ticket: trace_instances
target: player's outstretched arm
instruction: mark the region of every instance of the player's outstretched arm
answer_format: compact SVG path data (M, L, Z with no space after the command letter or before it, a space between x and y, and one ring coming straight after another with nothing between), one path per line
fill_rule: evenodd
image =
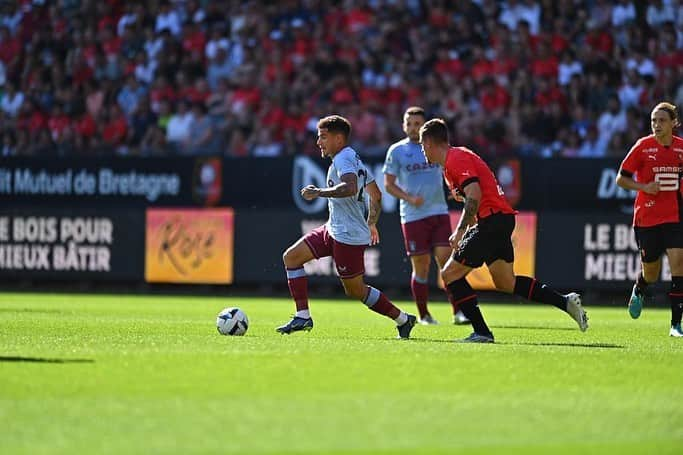
M319 194L321 197L334 198L341 198L354 196L357 192L357 187L358 183L356 174L352 173L347 173L340 176L341 183L329 188L321 189Z
M301 189L301 194L304 199L311 200L318 197L337 198L341 198L353 196L357 193L357 176L353 173L348 173L340 176L341 183L329 188L319 188L312 185L309 185Z

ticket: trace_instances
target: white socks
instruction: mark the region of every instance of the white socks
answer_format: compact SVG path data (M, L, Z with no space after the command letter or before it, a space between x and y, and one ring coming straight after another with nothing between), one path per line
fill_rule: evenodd
M398 326L400 326L406 323L408 319L408 317L406 313L402 311L401 311L398 317L394 319L394 320Z
M299 318L308 319L310 319L310 311L307 309L305 310L296 311L295 316Z

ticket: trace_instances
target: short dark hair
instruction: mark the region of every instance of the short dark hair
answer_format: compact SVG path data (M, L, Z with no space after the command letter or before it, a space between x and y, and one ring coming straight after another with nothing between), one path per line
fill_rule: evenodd
M407 108L403 116L419 115L423 117L424 118L426 118L425 110L422 108L418 106L412 106Z
M448 129L445 120L438 118L427 121L420 129L420 142L427 138L438 143L449 143L448 133Z
M680 126L680 120L678 116L677 108L674 104L666 102L661 102L656 105L652 112L654 112L658 110L662 110L668 113L672 122L674 127Z
M351 123L345 118L341 116L337 115L330 115L319 120L317 124L317 129L325 129L332 133L337 133L342 134L346 138L350 137L351 129Z

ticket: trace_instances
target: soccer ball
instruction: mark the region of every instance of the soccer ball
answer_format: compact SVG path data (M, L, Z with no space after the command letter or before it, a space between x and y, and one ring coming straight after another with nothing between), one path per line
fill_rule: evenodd
M218 332L222 335L226 335L241 336L245 334L249 326L249 322L246 314L240 308L226 308L219 313L216 322Z

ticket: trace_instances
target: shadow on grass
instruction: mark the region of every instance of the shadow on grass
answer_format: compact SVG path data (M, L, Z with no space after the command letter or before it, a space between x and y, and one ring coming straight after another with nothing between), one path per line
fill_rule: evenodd
M557 342L548 342L526 343L517 343L513 342L507 343L503 342L497 344L512 345L539 346L548 346L571 347L591 348L614 349L626 349L626 346L608 343L573 343L569 342L565 343Z
M56 309L42 309L22 308L0 307L0 313L62 313L64 310Z
M491 325L491 329L513 329L536 330L552 330L571 331L575 331L577 327L563 327L541 326L535 326L513 325Z
M497 341L491 345L520 346L541 346L564 347L594 348L609 349L626 349L626 346L608 343L597 343L549 342L513 342ZM457 345L476 344L478 343L462 343L458 338L450 339L439 339L417 338L411 338L408 340L402 340L402 342L434 343L447 343Z
M461 344L457 342L457 338L447 339L439 339L419 338L415 338L411 337L410 339L406 340L399 340L393 339L400 343L442 343L457 344Z
M70 363L94 363L94 360L90 359L55 359L35 357L9 356L0 356L0 362L16 362L39 363L53 363L57 364Z

